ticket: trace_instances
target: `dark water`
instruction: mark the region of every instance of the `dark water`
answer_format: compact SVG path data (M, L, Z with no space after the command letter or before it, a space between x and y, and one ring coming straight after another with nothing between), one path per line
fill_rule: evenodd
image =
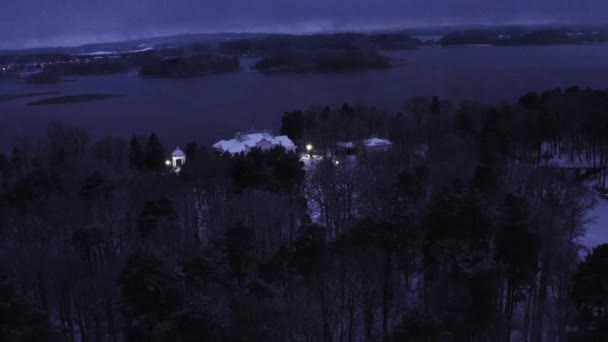
M63 121L88 129L94 137L107 136L129 136L135 133L158 132L167 143L174 145L194 140L207 144L251 127L277 129L284 111L309 108L314 105L339 105L345 102L369 104L390 112L400 111L407 98L418 95L437 95L453 101L474 100L486 103L502 101L513 101L527 91L577 85L583 87L608 88L608 45L587 45L583 46L432 48L397 53L391 56L404 60L403 65L386 71L374 71L344 74L328 74L266 75L250 72L177 80L142 79L133 74L80 78L74 82L67 82L54 85L31 85L0 82L0 96L20 93L58 91L63 95L90 93L111 93L125 96L104 101L43 106L26 106L41 97L0 102L0 150L5 150L17 140L29 137L39 138L49 121Z

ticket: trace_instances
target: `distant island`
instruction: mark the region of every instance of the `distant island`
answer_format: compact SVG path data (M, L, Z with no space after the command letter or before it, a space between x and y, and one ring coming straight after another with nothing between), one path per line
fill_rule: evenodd
M221 53L245 56L254 56L262 58L252 66L254 70L265 72L333 72L356 71L371 69L382 69L390 66L389 59L381 54L380 51L387 50L400 50L413 49L421 45L423 42L406 34L398 33L373 34L351 33L339 33L337 34L298 35L273 35L252 38L228 40L219 44L218 49Z
M430 44L404 33L394 32L392 33L365 34L363 33L345 33L325 34L303 35L291 35L283 34L225 40L220 42L217 46L218 51L223 54L232 55L263 56L278 51L328 51L379 50L403 50L414 49L422 45Z
M28 103L31 106L46 105L59 104L70 103L87 102L105 100L120 97L123 95L113 94L95 93L93 94L83 94L77 95L63 96L48 98Z
M234 72L240 70L240 63L238 58L234 57L229 57L212 54L206 54L202 55L196 55L188 57L181 57L167 58L141 67L139 72L141 76L170 77L179 77L196 76L208 74L219 73Z
M277 52L264 57L254 65L254 69L263 72L338 72L357 71L371 69L384 69L390 66L389 59L373 50L371 51L325 50L327 51L307 52Z

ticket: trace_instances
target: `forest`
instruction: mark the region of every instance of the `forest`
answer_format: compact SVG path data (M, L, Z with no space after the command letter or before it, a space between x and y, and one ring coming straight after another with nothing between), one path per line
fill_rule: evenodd
M154 133L129 139L109 138L94 140L82 129L63 123L51 124L41 139L16 143L11 152L0 157L0 341L366 341L471 341L603 341L608 337L608 244L589 249L579 243L599 198L594 191L604 189L608 159L608 92L589 89L571 88L526 94L513 104L450 103L437 97L417 97L407 100L400 113L385 113L373 106L345 104L336 108L320 106L282 114L280 131L302 147L311 144L315 159L279 148L236 155L221 154L195 141L183 146L188 160L178 174L165 166L172 150ZM391 139L392 147L386 151L340 151L336 143L365 139L374 136ZM563 167L573 161L587 165L583 170Z
M608 31L605 27L589 25L589 26L549 27L492 27L458 30L453 31L445 34L441 40L442 46L475 45L484 45L513 46L546 45L561 45L591 43L605 43L608 39Z
M290 51L283 51L264 56L254 64L254 69L263 72L339 72L356 71L372 69L385 69L391 66L388 58L373 51L333 51L327 50L311 53L300 51L296 52Z

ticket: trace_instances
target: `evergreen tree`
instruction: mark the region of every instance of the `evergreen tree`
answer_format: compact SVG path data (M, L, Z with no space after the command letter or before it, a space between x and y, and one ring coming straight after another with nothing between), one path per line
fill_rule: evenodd
M445 328L458 340L466 340L464 336L471 336L473 340L487 340L495 326L500 323L495 304L499 286L493 252L493 218L484 198L472 187L457 182L450 188L446 188L434 196L424 223L426 231L426 240L423 246L424 268L424 300L433 313L445 324Z
M133 136L130 142L129 158L131 167L135 169L140 171L144 169L145 165L145 157L143 149L137 137Z
M7 185L8 174L10 171L11 164L7 157L5 155L1 154L0 155L0 193L2 193L4 189Z
M253 230L242 225L242 223L239 223L227 229L225 239L226 255L228 263L233 275L239 284L242 284L246 279L249 267L255 259L256 246L255 239L255 233Z
M185 146L184 152L188 161L195 161L199 155L199 148L196 143L197 142L191 142Z
M438 114L440 112L441 108L441 103L439 97L435 96L433 96L431 100L430 108L430 112L434 114Z
M8 169L8 165L10 164L9 160L5 155L0 153L0 170L3 170Z
M145 165L147 170L150 171L158 172L163 170L165 166L165 155L163 147L158 137L154 132L149 137L146 144L145 153Z
M169 268L160 258L146 253L140 253L129 257L119 276L118 283L120 287L122 313L126 319L126 335L128 341L146 341L162 340L157 337L162 330L163 323L171 318L173 314L183 309L184 303L183 293L180 291L178 279L174 271Z
M47 313L34 306L29 303L20 294L15 285L15 279L10 279L2 273L0 273L0 341L58 341L62 340L57 332L55 332L48 319Z
M157 201L147 201L145 204L143 209L138 218L137 225L139 231L142 237L146 237L163 227L163 225L177 221L178 216L171 201L165 197Z
M580 322L584 329L604 336L608 336L608 244L603 244L593 249L592 253L586 257L585 261L580 266L573 280L572 295L580 315Z
M401 323L395 327L390 340L395 342L399 341L424 342L441 341L442 330L443 328L440 321L436 318L423 312L412 312L405 315L402 319Z
M527 202L522 198L509 194L504 199L502 214L499 221L499 228L496 239L496 256L504 271L505 285L504 316L507 320L507 325L509 329L513 318L514 311L518 302L524 299L525 290L532 285L537 271L541 247L541 239L540 232L532 223Z
M25 161L23 157L23 152L21 151L16 147L15 146L12 150L11 155L11 164L12 164L14 168L19 168L23 166Z
M303 113L300 111L295 111L293 112L287 112L283 114L282 119L282 123L280 132L282 135L286 135L297 144L302 142L304 138L305 130L305 119Z

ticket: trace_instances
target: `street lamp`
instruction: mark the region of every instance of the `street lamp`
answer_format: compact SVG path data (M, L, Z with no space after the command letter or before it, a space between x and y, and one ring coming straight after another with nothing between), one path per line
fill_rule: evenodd
M313 146L311 144L307 144L306 147L307 152L309 153L309 157L312 158L312 152Z
M166 166L171 166L172 164L170 160L166 160L165 162Z

